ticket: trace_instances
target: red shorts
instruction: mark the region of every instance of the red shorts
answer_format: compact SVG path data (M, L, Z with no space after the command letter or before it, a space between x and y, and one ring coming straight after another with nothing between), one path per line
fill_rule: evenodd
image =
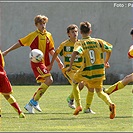
M40 62L41 63L35 63L31 62L31 67L33 71L35 78L36 76L36 80L39 84L39 82L44 82L45 81L45 77L51 76L50 72L48 71L46 65L45 67L44 63Z
M2 68L0 68L0 93L5 94L3 95L8 95L8 94L12 93L12 87L8 78L4 69Z

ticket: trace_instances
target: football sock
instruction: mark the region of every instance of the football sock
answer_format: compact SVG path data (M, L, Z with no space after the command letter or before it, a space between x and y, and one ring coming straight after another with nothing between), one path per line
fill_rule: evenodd
M94 94L94 92L92 92L88 91L86 99L86 109L90 108L93 98Z
M71 92L71 94L69 96L71 100L74 100L73 92Z
M11 95L10 94L10 98L7 100L10 104L15 110L17 113L18 111L18 115L19 114L22 112L17 102L16 103L16 99Z
M112 105L112 102L108 94L107 94L102 91L97 93L98 97L100 97L109 107L111 103Z
M74 84L73 82L73 94L75 101L77 105L78 106L76 107L81 106L80 92L78 86L78 84Z
M34 100L37 101L38 101L45 92L49 86L48 86L44 83L42 83L40 87L35 93L33 97Z
M123 88L124 88L124 86L122 82L123 81L118 81L118 82L111 86L107 89L105 89L105 92L110 95L112 93Z

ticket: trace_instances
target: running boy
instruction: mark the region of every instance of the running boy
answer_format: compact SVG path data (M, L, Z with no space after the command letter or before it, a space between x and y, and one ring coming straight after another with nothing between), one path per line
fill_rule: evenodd
M115 117L116 111L116 107L114 103L113 103L108 95L102 91L103 85L103 80L105 80L105 67L109 67L109 65L108 61L110 57L112 49L112 45L102 40L89 37L92 31L91 30L91 24L88 22L81 22L80 25L80 32L82 36L82 38L81 40L76 42L74 46L74 50L72 55L70 65L67 71L69 71L68 72L72 70L72 66L76 56L79 55L81 55L83 60L83 63L79 70L76 72L73 78L74 79L73 84L73 90L74 98L76 102L76 108L74 112L74 115L78 115L79 112L82 111L81 101L80 96L80 92L78 86L79 82L83 81L88 85L88 89L92 95L94 92L94 88L96 91L98 96L109 106L110 112L110 119L112 119ZM103 57L104 52L106 52L106 58Z
M50 63L49 52L53 57L54 51L54 42L51 33L46 30L46 23L48 22L48 18L46 16L42 15L37 15L34 19L35 25L37 28L37 30L28 34L28 35L22 38L16 43L8 49L3 52L3 55L5 55L9 53L11 51L21 47L22 46L28 46L32 49L38 49L42 51L44 55L44 61L39 63L35 63L31 62L31 67L36 78L37 83L41 83L40 87L38 89L34 94L30 101L29 102L24 108L30 113L35 113L34 111L34 107L37 111L41 112L42 111L40 107L38 102L39 100L45 92L49 86L53 83L53 79L51 74L50 73L47 69L47 67ZM62 69L63 65L60 59L57 56L56 60L58 63L60 69Z

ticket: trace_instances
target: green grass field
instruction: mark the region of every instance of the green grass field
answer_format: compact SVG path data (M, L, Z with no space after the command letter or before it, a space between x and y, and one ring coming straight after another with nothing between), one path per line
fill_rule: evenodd
M40 113L36 111L36 113L34 114L28 114L24 109L25 104L29 101L32 96L34 92L38 87L39 86L13 86L13 91L14 89L13 95L17 100L17 101L24 112L26 116L26 118L24 119L20 118L19 119L17 114L14 110L4 98L1 94L0 96L0 100L1 98L0 104L2 107L2 116L0 119L0 131L8 131L13 132L18 131L16 132L26 131L30 132L35 131L41 132L49 131L53 132L54 131L71 132L69 131L76 132L99 132L111 131L109 132L118 131L122 132L129 131L133 131L133 103L132 105L133 99L133 94L131 93L132 87L132 85L128 85L122 90L116 92L111 95L110 96L112 100L116 105L116 109L117 113L115 119L109 119L109 109L107 105L99 98L98 97L96 93L95 93L91 108L97 113L95 115L89 114L85 114L81 111L78 116L73 116L73 114L74 110L69 108L67 104L66 99L70 92L71 92L72 88L70 85L62 85L54 86L54 85L49 87L47 91L40 100L40 107L44 111ZM82 106L85 107L85 104L87 88L84 88L81 93ZM107 85L104 87L108 87Z

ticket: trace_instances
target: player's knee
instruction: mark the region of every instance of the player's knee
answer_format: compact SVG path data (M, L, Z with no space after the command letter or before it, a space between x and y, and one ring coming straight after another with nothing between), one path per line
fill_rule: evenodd
M124 82L125 81L129 83L133 81L133 75L128 75L124 78Z
M47 85L51 85L53 83L53 79L51 75L49 78L48 76L45 80L45 82Z

